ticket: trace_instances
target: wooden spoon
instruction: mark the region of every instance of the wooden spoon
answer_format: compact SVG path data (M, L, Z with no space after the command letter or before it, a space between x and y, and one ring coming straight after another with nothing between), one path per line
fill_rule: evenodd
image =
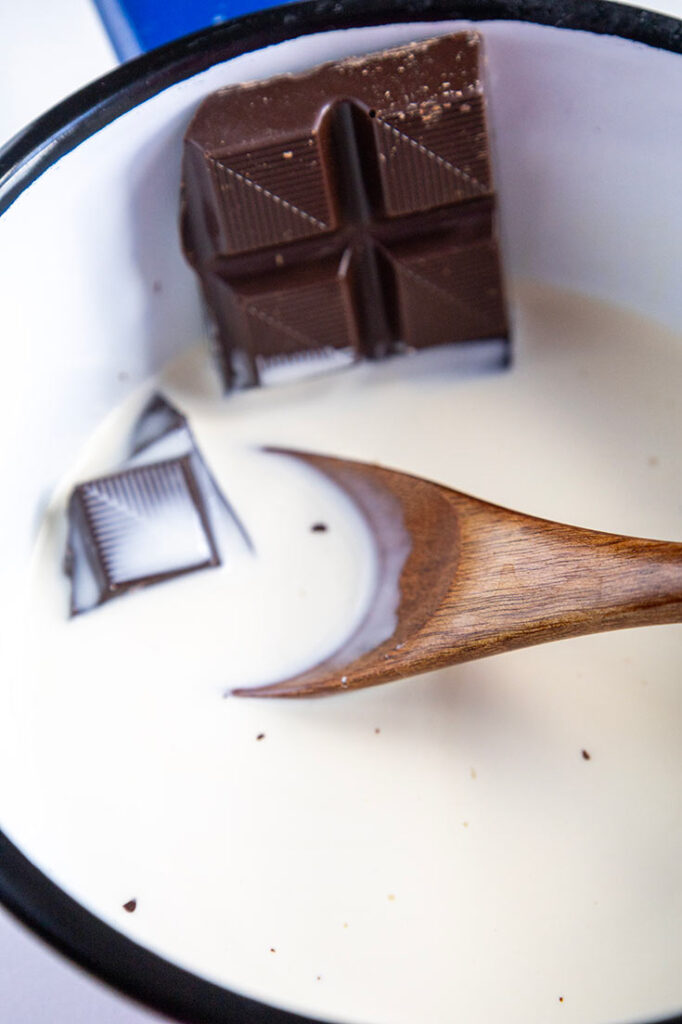
M359 631L330 659L298 677L234 693L247 696L292 697L326 694L367 687L478 658L554 640L627 627L682 622L682 544L630 538L558 524L496 506L419 478L373 465L305 453L281 451L302 460L327 476L351 496L368 520L378 546L379 580L374 608Z

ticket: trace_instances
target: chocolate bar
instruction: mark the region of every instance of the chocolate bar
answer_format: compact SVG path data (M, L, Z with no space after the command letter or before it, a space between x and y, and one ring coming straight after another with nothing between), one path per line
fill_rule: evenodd
M495 202L489 158L478 35L468 32L318 67L308 73L223 89L203 101L187 130L184 147L181 226L185 255L198 274L217 328L217 350L226 386L247 386L399 352L461 341L507 338L507 322L495 222Z
M132 434L132 456L118 472L82 483L73 490L68 507L69 530L64 568L72 584L71 614L79 614L128 591L197 570L217 566L250 547L249 537L213 478L200 453L185 417L159 394L154 396L145 408Z

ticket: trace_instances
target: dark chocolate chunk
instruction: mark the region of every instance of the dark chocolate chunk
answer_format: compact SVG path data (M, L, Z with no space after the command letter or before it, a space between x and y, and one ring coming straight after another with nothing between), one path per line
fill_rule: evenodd
M228 554L240 548L252 549L251 541L239 518L216 482L200 451L186 417L161 394L155 393L143 410L134 429L131 441L131 457L126 466L145 464L167 458L174 458L186 455L190 458L194 474L206 505L206 511L215 539L217 548L223 562L228 560Z
M133 456L118 472L79 484L73 491L68 506L69 530L64 568L72 583L71 614L81 613L125 592L203 568L215 567L251 546L247 534L211 475L197 447L185 417L161 396L155 395L145 409L135 429L132 444Z
M72 580L72 612L80 612L129 590L197 569L219 565L219 558L203 500L188 456L134 468L79 485L72 494L69 506L70 530L67 557L67 570Z
M186 256L198 273L218 330L218 352L227 386L264 383L399 351L467 340L508 338L495 219L483 93L479 75L479 38L468 32L319 67L308 73L223 89L202 103L186 133L183 169L182 232Z

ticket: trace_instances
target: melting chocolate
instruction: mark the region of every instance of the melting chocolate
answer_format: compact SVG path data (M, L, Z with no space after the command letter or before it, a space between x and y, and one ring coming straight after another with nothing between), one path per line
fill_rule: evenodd
M230 554L241 548L251 549L251 541L234 510L218 485L203 457L186 417L158 392L152 396L139 418L131 436L131 458L126 465L139 465L165 458L171 458L186 455L190 458L193 472L206 503L206 510L222 561L228 560Z
M71 614L84 612L128 591L200 569L218 566L240 551L251 547L247 534L213 478L200 453L185 417L161 396L155 394L143 412L133 432L130 459L118 472L79 484L72 493L68 508L69 529L64 567L72 585Z
M483 90L479 76L479 36L468 32L319 67L308 73L223 89L203 102L187 130L184 149L181 223L185 255L198 273L217 327L217 350L227 387L268 383L397 352L460 341L507 338L507 322L497 239Z

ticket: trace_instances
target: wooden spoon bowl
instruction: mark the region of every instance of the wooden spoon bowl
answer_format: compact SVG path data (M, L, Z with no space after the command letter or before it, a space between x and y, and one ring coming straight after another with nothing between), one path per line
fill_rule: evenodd
M428 481L379 466L313 454L282 451L311 465L343 489L361 509L376 539L380 567L376 599L365 623L331 658L300 676L252 689L234 691L237 695L280 697L320 695L363 688L471 660L545 642L609 630L682 621L682 544L624 537L556 523L502 508ZM395 629L377 642L377 608L385 623L386 597L394 592Z

